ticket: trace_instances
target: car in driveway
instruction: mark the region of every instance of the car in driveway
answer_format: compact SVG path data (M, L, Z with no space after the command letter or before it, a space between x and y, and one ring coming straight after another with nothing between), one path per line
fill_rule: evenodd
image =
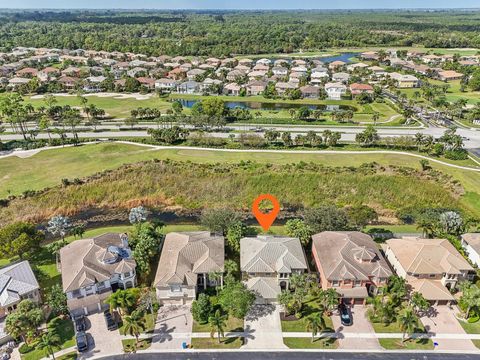
M106 325L108 330L112 331L118 329L118 325L110 311L108 309L104 311L104 317Z
M75 327L75 331L77 332L81 332L86 330L86 321L84 316L82 315L83 316L74 317L73 319Z
M339 305L339 312L340 316L341 324L345 326L349 326L353 325L353 321L352 314L349 307L343 303Z
M88 350L88 341L86 333L84 331L80 331L79 333L78 331L75 337L76 341L76 344L78 352L84 352Z

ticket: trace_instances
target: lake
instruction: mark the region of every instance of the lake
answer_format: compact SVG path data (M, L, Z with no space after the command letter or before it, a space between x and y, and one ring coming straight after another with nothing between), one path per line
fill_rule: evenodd
M357 109L355 107L347 105L328 105L318 104L280 103L261 102L251 101L225 101L225 106L230 109L239 108L253 110L269 110L271 111L280 110L297 109L305 106L312 110L332 111L339 110L350 110L354 111ZM201 100L175 99L178 101L186 108L190 108L197 102Z

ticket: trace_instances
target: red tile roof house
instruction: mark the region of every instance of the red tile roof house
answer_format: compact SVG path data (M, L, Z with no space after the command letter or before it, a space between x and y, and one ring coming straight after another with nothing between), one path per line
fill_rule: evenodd
M24 68L22 69L17 71L16 74L17 76L22 77L33 77L37 76L38 72L38 70L33 68Z
M461 79L463 78L463 74L452 70L448 70L446 71L442 71L438 73L438 76L439 80L445 81L449 81Z
M352 96L356 96L361 94L363 93L372 94L374 93L374 89L371 85L367 84L363 84L355 83L350 85L350 89Z
M388 264L380 252L376 244L369 235L354 231L325 231L312 236L312 254L318 271L320 275L320 284L323 290L331 288L335 289L345 304L365 304L369 294L376 294L378 287L385 286L392 273Z
M136 79L140 82L141 85L145 86L149 89L154 89L155 87L155 81L157 80L150 78L144 77L140 77Z

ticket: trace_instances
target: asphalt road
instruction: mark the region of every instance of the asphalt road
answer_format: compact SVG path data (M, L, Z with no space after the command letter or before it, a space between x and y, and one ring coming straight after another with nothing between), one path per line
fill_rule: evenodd
M362 132L365 128L330 127L308 126L298 126L264 125L264 129L274 128L279 131L290 131L294 137L297 134L304 134L310 130L321 132L327 129L342 132L342 141L354 141L357 133ZM381 128L377 129L380 136L385 137L408 135L412 136L418 132L438 138L442 136L445 130L444 128L428 127L430 128L408 129L389 129ZM134 131L127 130L123 131L82 132L77 135L84 138L108 138L131 137L142 137L147 136L147 131ZM464 142L467 149L475 149L480 148L480 131L460 128L456 131L465 138ZM20 134L0 134L0 139L5 141L23 138ZM209 134L216 137L222 137L227 138L230 134L226 132L217 132ZM252 131L253 126L230 126L236 130L248 130ZM36 138L48 138L48 134L42 132ZM52 133L51 137L59 137ZM66 136L70 137L72 136L69 132Z
M422 353L387 353L383 352L375 353L328 352L252 352L240 351L238 352L214 352L210 353L206 352L197 353L193 352L183 353L157 353L129 354L107 357L102 359L121 360L135 359L142 360L353 360L452 360L476 360L480 359L480 355L464 354L448 354L440 353L436 354Z

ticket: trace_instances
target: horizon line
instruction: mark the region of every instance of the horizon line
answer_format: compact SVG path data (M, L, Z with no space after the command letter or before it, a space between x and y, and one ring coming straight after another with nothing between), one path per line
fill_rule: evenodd
M480 7L409 7L387 8L308 8L231 8L157 8L92 8L84 7L86 8L78 7L63 8L47 7L27 7L13 8L0 7L0 11L7 10L83 10L126 10L133 11L131 10L140 11L150 10L165 11L240 11L297 11L301 10L308 11L334 11L357 10L385 10L389 11L396 10L423 10L421 11L430 10L480 10Z

